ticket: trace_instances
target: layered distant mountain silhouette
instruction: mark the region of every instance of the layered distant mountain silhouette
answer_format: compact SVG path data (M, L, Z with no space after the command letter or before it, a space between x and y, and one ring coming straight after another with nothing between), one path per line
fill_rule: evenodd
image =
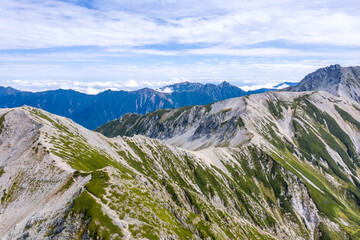
M146 88L134 91L114 91L108 90L96 95L90 95L71 90L55 90L40 92L25 92L14 89L10 87L0 87L0 108L11 108L26 105L43 109L52 113L70 118L79 124L89 129L95 129L101 125L119 117L127 113L132 113L143 114L160 109L178 108L179 107L195 105L203 105L231 98L260 93L276 90L280 86L284 84L291 86L279 91L326 91L336 96L340 96L354 99L356 101L360 102L360 67L342 67L338 65L327 66L307 75L299 84L287 82L278 85L273 88L264 88L251 91L245 91L226 82L217 85L186 82L176 84L164 87L157 90Z
M24 92L8 87L0 87L0 107L5 108L11 108L26 105L43 109L52 113L70 118L85 127L90 129L94 129L103 124L119 117L127 113L134 113L143 114L160 109L169 108L174 108L192 105L203 105L222 100L272 90L274 89L262 89L258 91L254 91L246 92L237 87L225 82L218 85L184 82L165 87L157 91L152 89L146 88L134 91L114 91L108 90L96 95L89 95L72 90L55 90L40 92ZM163 92L164 88L171 89L171 92Z

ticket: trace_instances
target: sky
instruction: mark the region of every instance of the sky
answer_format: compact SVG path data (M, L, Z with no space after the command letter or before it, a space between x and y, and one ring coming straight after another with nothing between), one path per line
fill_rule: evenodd
M94 94L107 89L117 90L121 89L130 90L146 87L157 88L174 83L186 81L208 83L219 83L225 80L236 86L259 87L272 85L287 81L298 82L307 74L321 67L337 64L344 66L360 66L360 5L358 0L279 0L275 1L261 0L244 1L240 0L136 0L0 0L0 86L10 86L22 90L38 91L57 88L72 89L87 93Z

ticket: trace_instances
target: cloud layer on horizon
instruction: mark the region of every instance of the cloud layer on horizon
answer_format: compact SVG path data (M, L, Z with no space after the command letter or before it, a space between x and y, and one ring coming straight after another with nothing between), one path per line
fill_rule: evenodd
M187 81L188 79L179 78L175 78L168 81L156 81L148 82L150 81L143 82L141 87L138 82L133 79L130 79L124 82L118 81L119 82L109 81L99 81L97 82L93 81L81 82L77 81L61 80L34 80L30 81L26 80L17 80L7 81L6 84L7 86L11 86L16 89L24 91L28 91L35 92L51 90L64 89L66 90L71 89L80 92L88 94L97 94L107 90L118 91L123 90L128 91L132 91L141 88L148 87L161 92L167 93L171 93L173 91L169 88L163 86L166 86ZM279 84L274 82L263 84L251 84L251 82L244 81L240 88L245 91L249 91L258 89L263 88L273 88ZM222 81L211 79L202 80L204 84L209 83L218 84ZM289 85L283 84L281 86L275 87L278 89L284 88Z

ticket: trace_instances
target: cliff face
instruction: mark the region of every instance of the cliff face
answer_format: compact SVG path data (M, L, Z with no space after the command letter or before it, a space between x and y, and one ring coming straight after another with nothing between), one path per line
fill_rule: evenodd
M80 237L86 239L136 239L145 237L149 239L201 239L205 238L222 239L317 239L323 237L348 239L356 236L359 225L359 179L358 142L360 138L357 126L359 120L359 106L324 93L288 95L284 92L223 101L204 107L189 108L174 114L158 116L154 112L154 124L166 123L171 116L179 123L172 129L183 133L189 141L200 141L217 148L202 147L197 152L169 145L160 140L140 136L107 138L100 134L85 129L70 120L30 107L0 110L0 164L1 168L0 187L1 206L0 223L0 237L14 239L21 237L63 239ZM151 134L162 133L165 141L176 140L169 130L155 131L154 127ZM203 139L213 134L218 144L213 144ZM345 111L350 116L336 118L338 111ZM186 143L178 142L182 147L187 147ZM287 131L278 130L279 124ZM237 139L238 133L245 138ZM338 127L337 132L333 132L334 127ZM325 111L317 110L321 106ZM186 124L191 134L186 131Z

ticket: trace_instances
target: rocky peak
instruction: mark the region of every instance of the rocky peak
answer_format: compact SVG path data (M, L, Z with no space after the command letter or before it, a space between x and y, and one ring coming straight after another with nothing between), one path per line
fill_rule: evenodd
M343 67L338 64L327 67L318 69L314 72L307 75L298 85L284 89L283 91L294 91L298 92L305 91L325 91L330 93L336 96L341 96L354 99L356 101L360 102L360 67Z
M232 87L232 86L229 82L223 81L222 83L218 85L218 87L223 88L228 87Z

